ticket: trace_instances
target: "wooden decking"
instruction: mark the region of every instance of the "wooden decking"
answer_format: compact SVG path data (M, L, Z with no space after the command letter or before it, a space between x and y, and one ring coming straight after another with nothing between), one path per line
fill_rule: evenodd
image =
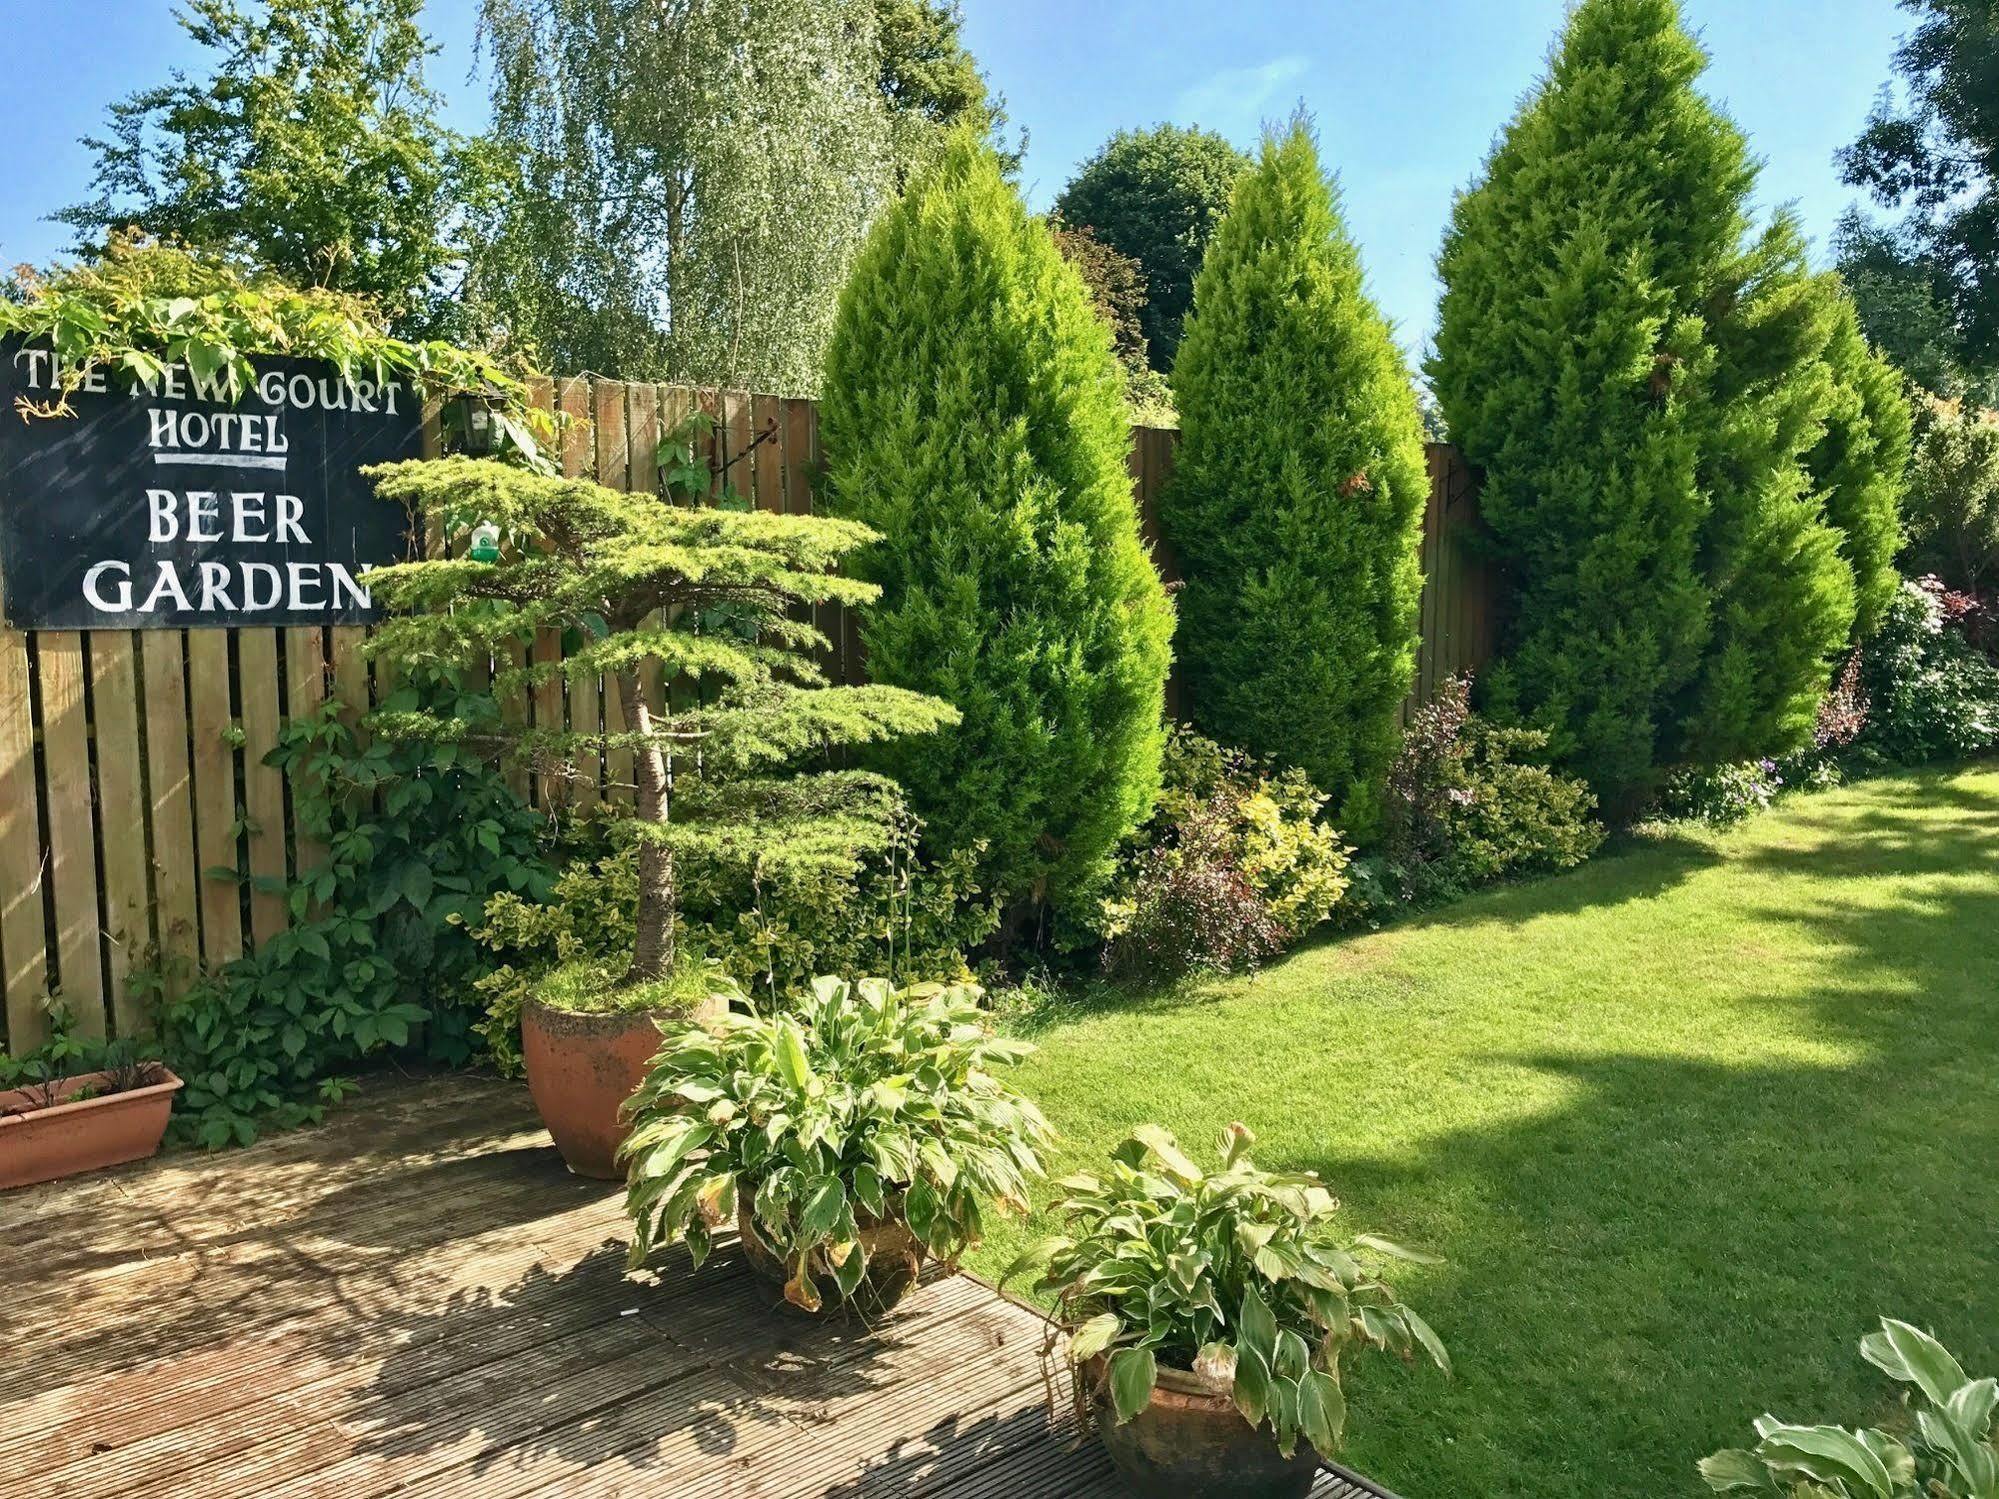
M0 1197L0 1499L328 1495L656 1495L684 1499L831 1494L1001 1499L1125 1494L1099 1451L1050 1414L1042 1319L966 1276L935 1280L877 1329L816 1323L785 1310L727 1246L697 1273L676 1253L651 1274L626 1277L619 1191L566 1174L518 1085L456 1076L375 1085L323 1127L215 1158L189 1155ZM1367 1493L1327 1474L1317 1499Z

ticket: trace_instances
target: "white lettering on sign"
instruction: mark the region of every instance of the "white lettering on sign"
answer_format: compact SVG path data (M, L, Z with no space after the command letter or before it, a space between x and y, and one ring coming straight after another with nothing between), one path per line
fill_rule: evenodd
M83 575L82 590L93 607L107 613L151 613L167 607L183 612L228 613L268 611L282 607L295 611L337 609L349 604L366 610L372 603L364 581L338 562L289 562L281 569L275 564L252 560L231 564L207 560L193 565L191 576L173 561L157 561L150 589L136 605L132 567L116 559L96 562Z
M147 489L149 544L160 545L182 540L193 542L277 543L307 545L311 542L303 527L304 501L296 495L280 494L268 496L263 492L232 492L226 497L227 535L223 529L224 497L213 491L189 491L183 495L170 490ZM275 506L275 515L267 511L267 504Z
M393 555L402 533L368 507L356 471L363 464L414 451L418 415L417 388L382 369L346 375L327 365L262 369L239 387L231 369L162 363L147 379L69 363L55 352L11 341L0 357L0 385L38 401L74 397L82 440L37 449L0 443L7 472L31 473L62 505L63 520L49 524L29 567L42 588L15 586L29 549L8 543L8 615L79 620L82 628L205 624L294 623L372 609L364 557ZM323 556L337 535L350 555L344 563ZM108 472L119 473L121 494L91 481ZM0 515L0 532L11 537L12 515ZM12 608L21 597L33 598L32 612ZM80 552L74 537L97 537Z

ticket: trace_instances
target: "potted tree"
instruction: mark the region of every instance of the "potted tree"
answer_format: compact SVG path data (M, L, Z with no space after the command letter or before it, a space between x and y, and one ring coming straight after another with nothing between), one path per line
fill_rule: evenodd
M1341 1445L1346 1416L1339 1367L1347 1347L1363 1343L1408 1357L1422 1351L1448 1372L1448 1356L1433 1331L1364 1262L1382 1257L1436 1263L1370 1234L1337 1244L1330 1232L1338 1204L1315 1176L1265 1173L1250 1160L1251 1132L1236 1123L1222 1133L1220 1172L1204 1173L1162 1127L1144 1125L1114 1152L1108 1173L1067 1178L1055 1210L1066 1217L1068 1232L1030 1247L1002 1280L1035 1271L1037 1290L1054 1296L1074 1367L1079 1412L1093 1419L1114 1463L1141 1491L1213 1499L1225 1496L1301 1496Z
M994 1075L1032 1051L1028 1044L991 1035L974 985L891 987L886 981L823 978L796 1014L729 1014L670 1027L647 1078L634 1098L627 1208L636 1226L630 1259L636 1267L658 1246L685 1240L697 1265L707 1256L714 1230L734 1222L752 1268L783 1289L784 1300L811 1313L835 1305L875 1316L894 1308L932 1255L951 1264L980 1238L983 1200L1024 1214L1027 1178L1037 1176L1052 1133L1036 1106Z
M160 1062L143 1055L130 1039L96 1046L71 1034L67 1009L52 1002L47 1008L51 1021L49 1040L30 1058L13 1060L0 1053L0 1189L39 1183L149 1157L158 1151L167 1127L174 1094L184 1084Z
M416 712L375 714L375 730L472 752L521 756L542 776L596 775L599 763L633 766L633 783L610 788L612 835L635 842L638 874L634 948L622 969L563 968L543 983L523 1014L523 1050L534 1099L574 1171L614 1176L620 1113L654 1044L654 1022L707 1000L706 981L676 942L676 856L693 848L718 857L848 867L860 851L887 841L900 793L880 776L822 768L827 750L955 723L956 710L932 698L887 686L829 686L811 656L829 643L799 616L815 605L867 603L877 590L836 573L841 558L874 537L864 526L827 519L679 505L482 460L452 457L371 468L381 495L404 503L449 550L478 533L476 555L429 557L370 572L371 591L394 615L377 628L370 651L397 661L492 667L496 694L526 693L553 678L615 688L623 723L584 733L555 724L497 725ZM560 631L570 646L561 660L519 660L513 648L539 631Z

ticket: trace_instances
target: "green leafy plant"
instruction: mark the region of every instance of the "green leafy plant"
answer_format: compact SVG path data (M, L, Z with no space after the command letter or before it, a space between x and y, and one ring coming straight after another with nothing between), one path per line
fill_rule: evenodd
M1702 1460L1698 1469L1712 1491L1761 1494L1773 1499L1999 1499L1999 1433L1995 1433L1994 1412L1999 1403L1999 1380L1967 1378L1957 1360L1931 1335L1907 1323L1883 1317L1880 1329L1861 1339L1860 1352L1867 1361L1923 1397L1911 1434L1893 1435L1878 1429L1791 1425L1766 1414L1753 1423L1760 1441L1753 1449L1725 1449Z
M1952 588L1978 593L1999 586L1999 417L1966 399L1954 408L1937 400L1918 403L1917 438L1907 501L1908 557L1914 571L1932 572Z
M1952 624L1951 607L1967 604L1933 577L1905 583L1886 609L1881 626L1861 650L1860 685L1866 695L1866 722L1851 750L1856 756L1907 765L1978 753L1999 744L1999 668Z
M0 1048L0 1092L17 1091L21 1096L19 1103L0 1106L0 1115L33 1112L89 1097L129 1091L161 1081L163 1074L155 1043L144 1037L123 1037L109 1041L76 1034L73 1010L56 995L47 995L40 1005L48 1021L44 1040L32 1051L17 1055ZM85 1089L64 1090L62 1084L68 1079L94 1072L105 1073L102 1083Z
M636 1226L630 1259L638 1265L657 1247L685 1240L697 1266L709 1251L712 1232L748 1204L757 1231L787 1267L786 1299L813 1311L822 1305L822 1285L851 1298L868 1269L863 1232L884 1223L903 1223L929 1253L951 1262L980 1239L984 1200L1024 1213L1028 1179L1039 1175L1052 1134L1036 1106L995 1075L1033 1050L1024 1042L995 1036L979 1007L977 986L920 985L898 990L885 981L821 977L795 1013L738 1014L670 1027L646 1079L629 1106L634 1126L622 1149L630 1164L627 1209Z
M1812 274L1803 234L1787 213L1751 234L1758 171L1747 139L1697 88L1707 61L1674 0L1583 0L1573 8L1545 76L1497 140L1479 182L1458 198L1439 264L1444 287L1431 374L1453 440L1485 475L1480 503L1497 559L1517 582L1499 657L1482 677L1483 708L1496 719L1547 731L1553 762L1585 777L1615 819L1640 811L1666 768L1779 754L1805 743L1834 663L1858 618L1881 606L1908 420L1887 373L1859 338L1837 279Z
M469 1060L476 1046L472 983L488 964L468 931L497 891L543 900L552 892L554 871L544 857L543 823L488 765L456 748L358 732L341 703L329 701L313 714L287 721L265 762L287 773L299 832L327 852L294 881L272 885L286 900L288 924L247 957L196 978L186 991L160 1005L162 1053L186 1082L174 1118L174 1133L210 1148L252 1141L262 1127L310 1122L338 1092L337 1074L370 1054L409 1045L419 1025L427 1055L453 1065ZM419 668L379 705L378 716L436 713L475 727L498 719L495 701L443 674Z
M1366 1233L1338 1243L1333 1228L1339 1205L1315 1175L1264 1172L1251 1161L1252 1133L1235 1123L1220 1138L1221 1170L1207 1173L1158 1125L1141 1126L1114 1153L1107 1173L1064 1178L1055 1211L1065 1216L1067 1231L1031 1247L1008 1270L1004 1280L1036 1271L1035 1290L1055 1297L1057 1319L1069 1330L1069 1356L1080 1367L1102 1362L1101 1380L1118 1423L1148 1407L1160 1364L1191 1372L1232 1399L1245 1421L1269 1428L1287 1457L1301 1438L1327 1458L1339 1450L1346 1414L1340 1362L1349 1346L1367 1345L1411 1358L1421 1352L1448 1372L1449 1358L1434 1331L1364 1262L1384 1258L1435 1264L1436 1260Z
M1404 900L1426 901L1449 898L1509 874L1566 869L1585 861L1601 844L1605 833L1594 817L1595 799L1582 781L1555 773L1543 763L1549 739L1539 731L1499 726L1471 711L1469 677L1441 683L1435 697L1412 716L1386 786L1381 851L1387 875Z
M1145 295L1136 310L1139 328L1158 370L1173 366L1207 245L1227 208L1232 187L1251 162L1223 136L1213 131L1163 124L1149 129L1118 131L1082 164L1055 200L1054 211L1065 223L1085 229L1104 245L1138 265Z
M1326 799L1301 770L1276 770L1184 727L1173 728L1164 759L1164 788L1152 819L1135 836L1116 889L1104 904L1105 963L1112 970L1169 975L1200 968L1230 969L1250 966L1288 947L1327 918L1347 889L1349 850L1334 827L1320 818Z
M16 273L16 298L0 297L0 335L16 335L53 350L65 393L100 370L141 385L159 381L169 365L186 365L198 391L232 402L255 386L255 356L273 355L328 362L350 381L394 373L440 396L473 391L493 399L510 454L531 465L546 465L541 446L553 432L552 417L530 409L526 385L520 375L492 356L437 341L414 343L387 334L372 308L359 299L316 287L303 289L219 255L114 235L99 259L48 275ZM18 414L25 418L69 415L65 398L38 404L17 397Z
M423 0L352 0L332 7L317 0L193 0L174 12L188 44L202 49L195 68L174 67L165 79L110 105L104 134L85 141L96 154L92 199L56 214L89 249L130 225L171 241L225 251L300 284L366 296L403 330L447 320L456 303L458 171L463 143L438 121L442 100L425 85L425 61L435 50L421 28Z
M877 973L902 983L969 979L965 953L990 933L998 919L989 902L980 900L969 850L932 864L916 857L913 818L895 820L885 847L858 851L853 870L780 864L770 868L688 852L680 862L676 939L694 964L709 964L738 984L762 1010L774 1010L805 989L813 975L833 971ZM556 967L582 960L605 962L633 950L637 883L636 849L626 840L616 847L600 822L575 822L565 830L564 863L546 902L503 891L492 898L473 934L497 964L475 982L487 1007L476 1027L501 1071L519 1074L519 1015L538 978Z
M1662 787L1657 812L1662 818L1698 822L1718 829L1737 825L1766 810L1787 782L1782 767L1768 759L1709 768L1695 767L1671 775Z

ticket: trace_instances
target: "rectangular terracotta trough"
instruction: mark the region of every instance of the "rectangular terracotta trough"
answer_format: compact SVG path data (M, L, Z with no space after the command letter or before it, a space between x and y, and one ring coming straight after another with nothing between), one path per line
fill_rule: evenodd
M163 1069L164 1081L128 1091L76 1098L104 1086L109 1076L101 1071L64 1079L58 1086L60 1102L53 1107L12 1113L33 1101L33 1091L22 1089L0 1092L0 1189L29 1185L148 1157L158 1151L167 1125L174 1093L183 1086L182 1079Z

